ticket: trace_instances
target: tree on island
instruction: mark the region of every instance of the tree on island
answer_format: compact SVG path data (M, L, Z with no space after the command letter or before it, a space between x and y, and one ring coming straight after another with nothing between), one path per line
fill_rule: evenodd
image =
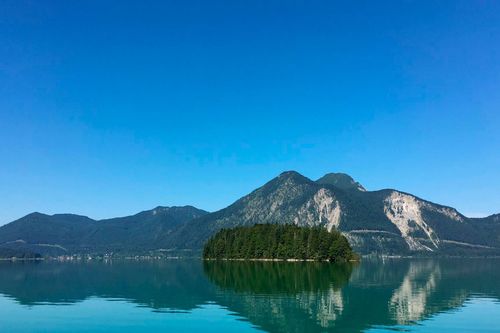
M288 259L328 261L341 261L358 260L358 255L353 252L347 240L342 234L335 230L328 232L325 228L319 227L310 228L293 225L260 224L249 227L238 227L231 229L222 229L206 242L202 256L207 259Z

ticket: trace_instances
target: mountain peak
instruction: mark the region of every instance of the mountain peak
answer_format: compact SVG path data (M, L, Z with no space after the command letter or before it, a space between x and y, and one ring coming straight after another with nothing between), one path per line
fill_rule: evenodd
M322 184L332 185L344 190L356 190L365 192L366 190L360 183L355 181L352 177L347 174L343 173L328 173L316 181L317 183Z
M300 177L304 177L301 174L295 171L291 170L287 171L285 171L280 174L279 177L295 177L299 176Z
M183 206L158 206L148 211L144 211L150 214L155 215L159 213L163 213L182 214L182 213L189 214L202 215L208 213L207 211L200 209L190 205L187 205Z
M24 218L30 218L45 217L49 215L36 211L31 213L30 213L24 216Z
M293 171L287 171L283 172L277 177L273 180L280 182L287 181L291 181L294 183L302 184L303 183L309 183L313 181L297 172L292 170Z

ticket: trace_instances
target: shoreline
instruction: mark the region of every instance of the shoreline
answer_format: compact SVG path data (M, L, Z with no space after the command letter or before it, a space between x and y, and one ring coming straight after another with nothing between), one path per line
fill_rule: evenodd
M325 260L305 259L291 258L287 259L271 258L200 258L204 261L251 261L274 262L318 262L339 263L354 262L358 262L361 260L347 260L337 261Z
M19 258L13 257L11 258L0 258L0 261L43 261L47 259L45 258Z
M126 256L120 257L113 257L101 258L93 257L67 258L53 257L31 258L18 258L14 257L10 258L0 258L0 262L30 262L53 261L67 262L72 261L102 261L119 260L140 261L173 260L190 260L213 261L240 261L283 262L329 262L334 263L361 262L362 260L381 259L406 259L422 260L435 259L500 259L500 256L455 256L451 255L435 256L409 256L387 255L365 255L356 260L346 260L334 261L326 260L304 259L291 258L287 259L271 258L216 258L190 257L175 256L169 257Z

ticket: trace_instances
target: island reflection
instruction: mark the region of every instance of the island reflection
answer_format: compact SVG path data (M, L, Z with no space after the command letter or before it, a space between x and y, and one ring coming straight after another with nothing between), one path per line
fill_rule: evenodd
M72 305L93 296L105 299L121 299L159 312L186 311L214 302L236 313L261 329L271 332L323 332L327 331L360 332L375 326L392 326L413 324L438 313L461 307L466 300L472 297L489 297L500 301L500 260L474 259L423 260L365 260L359 265L318 263L211 261L204 262L196 260L87 262L0 263L0 293L13 299L23 306L42 306L46 304Z

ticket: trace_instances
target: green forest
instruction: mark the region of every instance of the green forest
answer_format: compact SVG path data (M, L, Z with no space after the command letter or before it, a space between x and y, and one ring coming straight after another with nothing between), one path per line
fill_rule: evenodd
M206 242L202 255L206 259L287 259L330 261L343 261L358 260L358 255L353 252L346 238L337 231L329 232L321 227L300 227L293 225L259 224L249 227L238 227L231 229L222 229Z

